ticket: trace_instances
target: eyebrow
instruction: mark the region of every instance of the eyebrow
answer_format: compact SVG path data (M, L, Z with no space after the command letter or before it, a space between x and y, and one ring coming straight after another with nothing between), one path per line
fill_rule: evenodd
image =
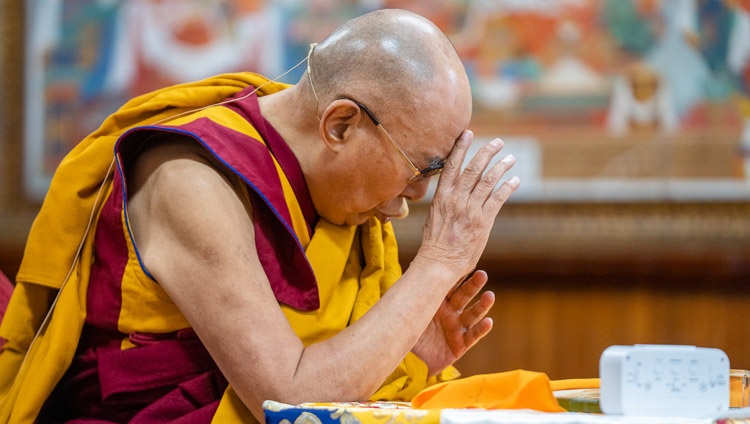
M443 168L447 160L447 158L442 158L438 156L433 156L428 159L429 163L428 164L428 168L439 167Z
M430 158L429 159L429 164L432 165L437 165L446 163L444 162L447 160L438 156L434 156Z

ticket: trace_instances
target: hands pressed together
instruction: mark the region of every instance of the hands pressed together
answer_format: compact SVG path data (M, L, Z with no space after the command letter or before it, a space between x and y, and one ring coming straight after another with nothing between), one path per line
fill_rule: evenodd
M499 182L516 161L510 154L487 169L491 161L501 151L503 144L501 140L495 139L481 147L462 172L461 168L473 137L471 132L465 131L460 137L447 161L439 182L424 228L422 245L417 255L419 259L444 270L449 275L455 275L456 284L446 290L446 296L428 327L412 350L418 356L428 365L431 375L436 374L459 358L491 330L493 323L486 315L494 303L494 293L485 291L474 304L469 305L473 298L482 290L488 278L484 271L473 271L486 246L495 217L505 202L519 186L520 180L515 177Z

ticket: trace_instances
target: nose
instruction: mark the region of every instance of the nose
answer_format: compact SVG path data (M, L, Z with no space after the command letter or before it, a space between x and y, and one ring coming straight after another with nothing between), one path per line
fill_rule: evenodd
M399 196L405 198L410 201L418 201L424 198L428 190L429 186L430 179L429 178L409 184L407 186L402 192Z

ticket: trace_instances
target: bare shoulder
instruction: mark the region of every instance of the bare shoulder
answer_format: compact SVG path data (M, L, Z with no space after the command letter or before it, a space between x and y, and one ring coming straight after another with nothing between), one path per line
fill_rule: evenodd
M144 188L149 189L148 183L172 183L180 184L199 183L204 182L205 177L221 176L227 179L227 175L219 163L196 141L187 137L175 135L163 135L150 142L126 168L128 180L128 189L131 196L136 194ZM208 178L207 184L211 182L213 178Z
M160 269L171 269L187 261L205 260L223 262L227 243L245 243L253 238L252 215L247 203L240 194L238 179L231 176L194 140L180 137L171 137L159 140L142 152L128 168L128 214L134 238L148 268L156 275ZM174 263L165 264L165 258L174 259ZM184 252L179 257L173 256L171 252ZM252 249L254 245L250 244L246 247Z

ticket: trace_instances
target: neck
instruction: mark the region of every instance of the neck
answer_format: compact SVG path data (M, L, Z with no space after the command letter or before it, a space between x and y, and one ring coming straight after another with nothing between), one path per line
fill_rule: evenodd
M315 149L320 145L313 140L318 131L318 122L315 118L315 112L312 105L307 106L308 101L301 95L299 87L295 85L289 88L273 94L259 97L260 110L262 115L276 130L282 137L295 155L306 178L309 178L311 166L316 153Z
M304 95L297 84L279 92L259 98L260 111L263 116L278 132L292 151L298 161L316 210L320 213L317 201L321 190L327 190L326 182L321 180L320 164L325 162L324 143L320 140L319 131L319 122L315 114L315 101ZM314 172L317 168L318 172Z

